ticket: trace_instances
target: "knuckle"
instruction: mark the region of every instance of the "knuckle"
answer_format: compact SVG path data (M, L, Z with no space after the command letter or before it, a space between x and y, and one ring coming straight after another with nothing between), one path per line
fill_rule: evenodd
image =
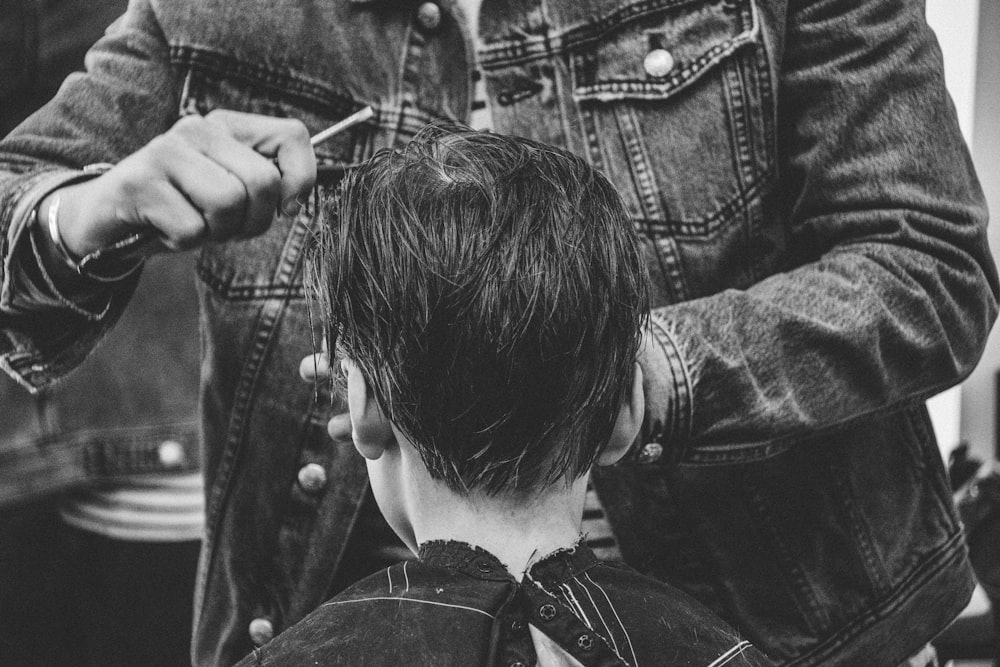
M205 114L203 118L206 123L220 123L224 124L236 116L236 112L225 109L214 109Z
M180 118L174 125L169 133L176 133L185 136L195 136L205 132L206 119L200 115L192 114Z
M175 155L179 151L178 138L173 133L166 133L153 138L147 145L144 154L147 159L152 159L155 161L161 161L166 158Z
M286 119L287 127L286 131L289 139L296 141L300 141L305 143L309 142L310 136L309 132L305 124L301 121L297 119Z
M281 184L281 175L279 170L274 166L269 163L268 166L262 168L254 171L253 175L248 180L247 189L256 200L267 203L269 206L273 202L277 202L280 192Z
M246 202L245 191L238 183L234 183L232 187L225 190L225 194L221 194L216 206L212 211L206 212L206 220L213 237L224 238L231 236L239 232L246 212Z
M218 201L220 210L233 213L242 214L244 208L247 202L247 187L236 175L227 171L228 175L225 179L225 187L220 188Z
M201 242L205 235L205 230L203 224L188 224L181 227L176 228L168 238L164 240L164 244L171 249L180 251L192 249L198 246Z

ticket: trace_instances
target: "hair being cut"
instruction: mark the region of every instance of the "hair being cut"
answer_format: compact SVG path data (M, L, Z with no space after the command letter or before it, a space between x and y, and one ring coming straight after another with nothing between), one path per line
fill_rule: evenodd
M620 407L630 391L641 328L648 311L648 280L635 233L622 200L608 180L575 155L534 141L459 128L432 127L419 133L403 150L383 150L345 177L336 194L322 203L322 222L308 257L307 281L327 327L328 343L358 363L382 412L414 442L432 476L459 492L532 493L568 474L573 480L590 468L611 433Z

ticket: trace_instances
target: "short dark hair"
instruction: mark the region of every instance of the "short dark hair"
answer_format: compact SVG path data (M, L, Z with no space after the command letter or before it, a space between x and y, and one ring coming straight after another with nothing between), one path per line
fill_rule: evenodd
M382 150L344 178L336 194L323 202L320 227L308 258L307 280L327 326L327 340L359 365L381 410L417 447L431 475L458 492L526 493L542 489L568 473L573 480L588 470L611 435L619 408L630 392L641 329L648 314L648 280L637 237L622 199L608 180L576 155L532 140L438 125L420 132L403 150Z

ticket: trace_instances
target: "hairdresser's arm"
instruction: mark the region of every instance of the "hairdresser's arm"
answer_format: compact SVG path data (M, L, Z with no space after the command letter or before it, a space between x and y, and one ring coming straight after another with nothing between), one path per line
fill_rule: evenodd
M986 241L986 207L944 86L939 48L924 19L922 2L858 2L854 0L791 1L778 97L781 187L790 195L789 251L805 263L742 291L733 290L656 310L652 323L657 345L647 359L647 373L668 390L652 397L651 430L680 460L709 460L724 448L729 456L765 455L771 446L909 401L921 400L962 380L977 363L997 310L997 276Z
M95 280L74 274L56 252L46 225L58 194L58 227L69 254L80 257L139 231L157 240L161 248L178 249L195 246L203 241L245 237L265 231L275 215L294 213L296 197L310 189L315 176L314 158L304 126L296 122L225 112L178 120L181 83L169 66L167 45L146 1L132 2L128 11L86 57L87 73L69 76L55 99L0 143L0 329L0 365L30 389L39 389L77 364L121 313L138 279L138 271L124 272L118 280ZM98 176L84 167L96 163L116 163L111 170Z

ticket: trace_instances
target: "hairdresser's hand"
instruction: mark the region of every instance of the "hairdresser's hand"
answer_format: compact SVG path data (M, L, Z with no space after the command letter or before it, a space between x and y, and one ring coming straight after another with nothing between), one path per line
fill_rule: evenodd
M307 356L300 361L299 374L304 381L311 383L330 380L333 371L330 366L328 355L324 352ZM334 416L329 421L327 427L328 435L336 442L350 442L352 438L352 426L349 413L345 412Z
M316 181L315 157L305 126L299 121L221 110L203 116L188 116L100 177L59 190L58 225L65 244L74 255L81 256L138 232L151 233L165 249L177 250L191 248L204 242L255 236L267 230L274 218L295 216ZM40 206L40 216L47 216L52 194Z

